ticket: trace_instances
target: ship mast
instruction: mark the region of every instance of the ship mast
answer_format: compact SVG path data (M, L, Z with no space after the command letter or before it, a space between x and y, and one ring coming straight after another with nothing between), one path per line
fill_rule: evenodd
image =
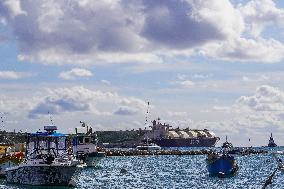
M48 114L50 119L51 125L54 125L53 121L52 116L48 110Z
M150 108L150 104L148 100L147 105L147 110L145 118L145 127L148 126L148 120L149 122L148 118L149 120Z

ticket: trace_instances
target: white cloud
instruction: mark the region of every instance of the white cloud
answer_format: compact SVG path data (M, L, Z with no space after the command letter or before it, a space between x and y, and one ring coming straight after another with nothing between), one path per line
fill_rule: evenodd
M277 88L265 85L264 85L256 89L256 94L252 96L242 96L238 101L238 103L247 107L252 110L257 111L267 111L271 112L278 111L284 111L284 92L280 90Z
M221 43L212 43L204 46L201 52L205 55L214 58L226 60L231 61L247 61L256 62L273 63L278 62L282 60L284 56L284 45L280 42L276 40L272 39L260 39L262 38L254 39L239 38L234 40L228 41Z
M75 64L79 65L88 64L123 63L143 64L164 63L166 58L183 56L187 58L194 55L204 55L216 59L239 61L268 62L278 62L282 60L284 48L282 42L272 38L264 38L260 33L272 24L282 29L284 10L280 8L271 0L251 0L244 4L235 5L228 0L221 0L215 1L209 0L145 1L111 1L107 0L97 1L54 1L38 1L28 0L23 3L18 0L5 0L0 3L0 15L12 29L16 38L19 49L18 60L23 61L38 62L46 64ZM18 19L11 18L16 16Z
M174 2L168 1L137 1L133 2L125 1L117 1L109 2L108 0L98 1L82 1L85 3L74 1L41 1L28 0L21 4L21 11L16 11L21 13L25 12L27 14L18 14L19 19L8 19L11 11L5 3L1 2L0 7L7 11L0 11L2 16L8 20L8 23L12 28L17 39L20 51L18 58L23 61L39 62L47 64L55 63L58 64L68 63L75 64L97 64L123 62L127 62L158 63L162 62L161 56L176 55L181 53L187 56L192 55L192 48L198 47L209 42L216 41L223 41L240 36L244 28L244 24L240 11L233 6L229 0L209 1L195 1L191 0L187 1L179 0Z
M122 116L122 112L126 112L130 115L144 113L146 108L146 103L141 100L137 98L131 97L122 97L115 93L109 92L104 92L97 90L93 90L80 86L74 86L76 87L65 88L47 89L47 95L39 98L36 104L30 109L29 114L29 118L36 118L39 116L45 115L49 112L53 114L59 114L75 112L88 112L97 115L112 115L114 111L114 113Z
M8 71L0 71L0 79L8 79L15 80L30 76L32 75L29 73L20 72Z
M6 6L7 10L6 10L10 18L12 18L12 19L16 17L16 16L23 15L27 15L27 12L23 10L22 11L21 5L21 1L19 0L3 0L2 2L5 8ZM1 6L0 9L1 11Z
M93 76L92 72L88 70L80 68L74 68L69 71L62 72L59 74L59 78L61 78L65 80L73 80L77 78L84 77L89 77Z
M172 117L183 117L187 116L187 112L181 111L183 112L179 111L174 112L172 111L168 111L168 115Z
M106 85L111 85L111 82L107 80L101 80L101 84L102 83Z
M276 6L275 2L271 0L251 0L246 4L239 7L240 10L247 24L246 29L248 31L255 37L259 37L266 26L272 25L273 24L277 24L282 27L283 27L284 21L283 22L284 16L284 9L278 8Z
M213 74L196 74L192 75L192 78L195 79L207 79L213 76L211 75Z

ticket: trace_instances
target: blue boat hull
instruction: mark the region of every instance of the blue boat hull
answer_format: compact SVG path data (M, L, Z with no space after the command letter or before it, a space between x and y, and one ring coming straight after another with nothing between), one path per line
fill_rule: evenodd
M207 162L207 166L209 173L210 176L214 176L223 177L231 176L236 173L237 169L238 171L238 166L235 161L233 157L231 156L227 157L222 156L218 158L209 162Z

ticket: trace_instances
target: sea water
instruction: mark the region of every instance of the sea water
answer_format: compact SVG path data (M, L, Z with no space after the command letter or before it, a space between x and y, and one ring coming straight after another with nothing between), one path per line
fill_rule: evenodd
M99 165L95 168L85 168L79 171L74 179L77 184L77 188L172 188L214 188L219 189L224 188L261 188L270 174L277 168L276 162L271 154L261 154L259 155L237 156L236 159L239 165L239 169L236 175L230 178L217 178L209 177L206 165L206 155L176 156L143 156L121 157L107 157L101 161ZM38 189L51 188L58 189L69 188L67 187L37 187L14 185L7 184L5 180L1 180L0 188L19 189L29 188L34 189ZM277 171L269 188L284 188L284 173ZM284 155L279 155L279 158L284 159Z

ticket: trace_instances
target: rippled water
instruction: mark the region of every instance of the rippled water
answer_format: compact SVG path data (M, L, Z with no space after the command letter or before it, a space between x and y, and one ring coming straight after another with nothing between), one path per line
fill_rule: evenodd
M82 169L75 179L78 188L219 188L261 188L267 178L273 171L276 167L276 163L269 153L264 155L236 156L240 168L237 175L231 178L222 179L209 177L208 174L205 161L206 157L205 155L192 156L149 156L127 157L108 157L101 161L97 168L90 168ZM278 171L273 179L273 183L269 188L284 188L284 173ZM7 185L3 179L1 182L1 188L20 188L18 189L30 188L37 189L46 187L33 187L13 185ZM60 189L68 187L47 187L50 188ZM126 169L124 173L120 170ZM284 159L284 156L278 156L283 159Z

